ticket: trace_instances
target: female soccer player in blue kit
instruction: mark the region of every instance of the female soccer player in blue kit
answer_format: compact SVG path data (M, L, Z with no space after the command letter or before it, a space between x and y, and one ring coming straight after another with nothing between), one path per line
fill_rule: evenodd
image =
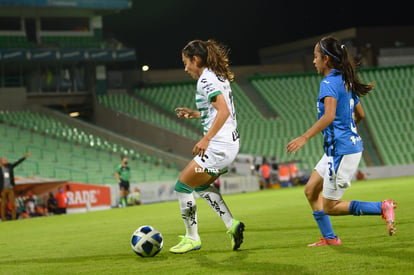
M394 210L396 203L392 200L386 200L378 202L348 201L340 201L346 189L351 186L351 180L357 169L362 155L363 148L362 141L357 132L356 124L364 118L364 112L359 98L368 94L374 87L373 83L363 84L357 76L354 61L348 52L346 46L341 44L336 38L330 36L322 38L315 46L313 62L318 73L324 76L321 82L319 95L317 101L318 121L301 136L287 143L287 153L294 153L304 146L308 140L322 131L324 141L323 145L325 153L316 166L305 188L305 194L313 211L313 215L322 234L320 241L309 245L310 246L342 245L341 240L335 235L328 215L381 215L386 222L389 236L393 235L396 231L396 224L394 218Z

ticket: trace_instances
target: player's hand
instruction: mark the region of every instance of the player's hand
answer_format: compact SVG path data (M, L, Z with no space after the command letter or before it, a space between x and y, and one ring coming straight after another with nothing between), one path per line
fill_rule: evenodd
M198 156L203 157L207 148L209 144L209 140L207 138L203 138L193 147L192 154L195 155L200 155Z
M177 113L177 117L180 118L184 118L188 119L195 118L194 110L188 108L180 107L178 108L175 109L175 110Z
M27 152L24 156L26 158L30 157L31 156L31 152Z
M287 144L286 149L287 153L295 153L297 152L306 144L307 140L304 136L301 136L292 140Z

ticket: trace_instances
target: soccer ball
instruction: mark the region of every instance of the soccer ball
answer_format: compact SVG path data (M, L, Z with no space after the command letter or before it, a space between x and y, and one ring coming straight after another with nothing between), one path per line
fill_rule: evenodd
M156 254L160 252L163 246L163 238L161 234L158 230L151 226L146 225L140 227L132 234L131 241L131 247L135 253L142 257L152 257L156 255Z

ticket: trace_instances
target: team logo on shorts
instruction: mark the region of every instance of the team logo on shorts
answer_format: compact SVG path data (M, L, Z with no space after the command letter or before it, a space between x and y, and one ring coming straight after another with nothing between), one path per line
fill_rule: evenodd
M203 173L205 172L211 174L218 174L220 172L218 168L207 168L195 167L195 172L198 173Z

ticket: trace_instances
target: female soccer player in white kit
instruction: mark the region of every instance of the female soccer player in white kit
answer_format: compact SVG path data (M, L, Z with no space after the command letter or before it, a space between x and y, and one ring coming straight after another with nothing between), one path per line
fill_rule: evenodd
M335 235L328 215L381 215L386 221L388 234L393 235L396 231L396 224L394 218L394 210L396 203L390 199L378 202L348 201L341 200L346 188L350 187L352 178L358 167L363 152L362 140L357 132L356 124L364 118L364 112L358 97L367 95L373 88L374 84L362 84L356 73L355 64L346 47L333 37L324 37L316 44L314 50L314 64L318 73L324 76L321 82L319 95L317 101L318 121L301 136L289 142L287 146L287 153L297 152L307 141L318 133L322 132L324 140L324 149L325 153L315 168L305 188L305 194L313 211L313 215L322 234L320 241L309 245L310 246L342 245L341 240Z
M237 250L243 241L244 224L233 218L230 212L217 188L211 185L219 176L227 171L227 166L232 163L239 151L239 135L237 131L237 122L230 83L235 75L230 71L228 63L228 51L212 40L205 41L195 40L188 43L182 50L182 60L186 70L193 78L198 80L195 98L197 110L182 107L176 108L178 118L194 119L199 118L203 127L203 137L194 147L192 152L195 157L183 170L175 186L186 231L186 235L181 237L181 241L169 251L173 253L184 253L201 248L201 242L198 231L196 204L193 192L198 192L223 221L227 228L231 239L233 250Z

